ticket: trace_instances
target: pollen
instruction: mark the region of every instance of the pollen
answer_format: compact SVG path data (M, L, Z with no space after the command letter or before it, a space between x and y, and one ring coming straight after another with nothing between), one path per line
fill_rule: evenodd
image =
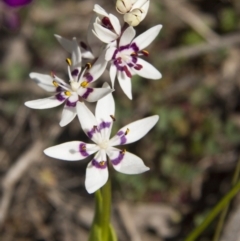
M147 50L143 50L140 52L142 52L144 56L149 56L149 52Z
M67 58L66 61L69 66L73 65L72 64L72 62L70 58Z
M88 62L85 67L85 68L90 69L92 66L92 64Z
M70 91L66 91L63 93L67 96L71 96L71 92Z
M81 148L81 150L86 150L86 145L82 145Z
M105 165L105 161L100 161L99 164L100 166L104 166Z
M119 152L124 155L126 153L126 149L124 149Z
M137 56L137 54L138 53L135 52L131 53L131 56Z
M128 127L126 131L125 130L125 134L126 136L129 132L130 131Z
M52 82L55 87L58 87L59 86L57 82L55 80Z
M84 81L81 83L81 87L86 88L88 86L88 82L87 81Z
M113 121L117 121L116 120L115 116L111 115L110 116Z

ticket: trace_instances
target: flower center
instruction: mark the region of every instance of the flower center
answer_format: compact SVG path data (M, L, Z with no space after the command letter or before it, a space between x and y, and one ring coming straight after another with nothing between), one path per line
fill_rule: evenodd
M104 140L106 141L102 141L99 145L100 148L106 150L107 149L109 144L108 145L108 140Z
M75 81L72 81L70 82L72 90L76 92L79 88L80 87L79 83Z

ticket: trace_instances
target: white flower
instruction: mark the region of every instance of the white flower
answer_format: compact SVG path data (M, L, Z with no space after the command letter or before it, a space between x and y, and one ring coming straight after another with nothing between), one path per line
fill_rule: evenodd
M109 47L106 53L106 60L111 62L110 71L110 76L113 87L114 85L116 74L120 85L125 94L132 100L131 79L132 75L137 74L145 78L152 79L160 79L162 76L160 72L153 66L144 60L138 57L143 56L148 56L149 53L143 49L146 47L155 39L162 27L162 25L156 25L135 38L135 31L133 27L129 26L123 33L117 45Z
M131 26L136 26L145 18L149 8L150 0L117 0L116 5L116 9L119 13L124 14L124 21L130 25Z
M104 9L99 6L100 5L95 4L94 7L93 11L97 13L97 16L94 23L93 24L93 32L101 41L105 43L109 43L119 38L121 33L121 26L119 21L117 17L112 14L108 14Z
M72 59L67 59L68 66L69 84L68 84L53 73L50 75L41 74L37 73L30 73L30 78L32 78L40 87L49 92L53 92L55 95L47 98L24 102L26 106L35 109L45 109L55 107L65 102L65 105L63 110L61 119L60 126L65 126L73 120L77 113L76 108L77 102L87 100L85 101L94 102L98 100L107 94L113 91L107 88L95 88L89 87L89 84L97 80L101 76L105 69L107 63L104 58L105 52L102 53L92 67L91 64L87 64L86 67L81 70L81 54L80 49L77 42L74 37L73 41L61 39L61 43L65 48L68 52L72 53Z
M125 149L121 150L113 146L123 145L137 141L148 133L151 128L155 125L159 118L157 115L149 117L133 122L130 124L125 126L118 131L117 134L110 139L110 135L114 119L115 106L112 94L109 94L98 101L95 112L95 117L92 113L85 105L78 101L77 108L78 113L81 113L81 118L79 118L82 128L86 134L95 144L88 144L81 141L74 141L65 143L45 149L44 153L49 156L58 159L72 161L81 160L95 153L95 156L87 166L85 184L86 188L89 193L93 193L104 185L108 178L108 170L107 155L114 169L121 173L130 174L138 174L149 170L149 168L145 166L141 158L133 154L126 151Z

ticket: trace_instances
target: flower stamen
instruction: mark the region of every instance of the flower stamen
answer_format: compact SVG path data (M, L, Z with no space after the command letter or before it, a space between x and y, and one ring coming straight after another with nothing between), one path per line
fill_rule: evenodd
M52 82L55 87L58 87L59 85L55 80Z
M70 58L67 58L66 61L69 66L73 65L72 64L72 62Z
M86 88L88 86L88 82L87 81L83 81L80 85L82 86L80 87Z
M100 166L104 166L105 165L105 161L100 161L99 164Z
M145 56L149 56L149 52L146 50L142 50L141 53Z
M82 145L81 146L81 150L86 150L86 145L84 144Z
M130 131L128 127L124 134L127 135L129 132Z
M113 121L117 121L116 120L115 116L111 115L110 116Z
M86 69L90 69L92 66L92 64L88 62L85 66Z
M71 92L70 91L66 91L63 93L67 96L71 96Z
M124 155L126 153L126 149L124 149L119 152Z

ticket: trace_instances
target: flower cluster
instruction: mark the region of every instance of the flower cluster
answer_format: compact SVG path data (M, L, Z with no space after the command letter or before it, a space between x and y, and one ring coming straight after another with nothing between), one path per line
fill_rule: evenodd
M71 40L66 39L58 35L54 35L60 44L72 57L66 59L66 67L69 79L67 82L59 77L53 72L50 74L30 73L30 78L34 80L40 87L48 92L53 92L52 96L45 98L26 102L25 105L31 108L38 109L45 109L55 107L64 103L60 126L65 126L71 122L77 114L82 129L85 133L95 144L90 144L80 141L72 141L48 148L43 152L47 155L59 159L71 161L81 160L95 153L96 153L87 167L85 186L89 193L93 193L104 185L108 178L108 160L117 171L127 174L137 174L147 171L149 168L145 166L141 158L126 151L126 149L119 149L114 146L129 144L138 140L148 133L157 122L159 117L155 115L134 122L121 128L111 139L110 136L113 123L115 120L115 104L112 92L114 91L115 79L117 78L121 88L128 98L132 100L132 93L131 78L135 75L150 79L161 79L161 73L153 66L142 58L148 56L149 52L145 49L157 36L161 29L162 25L156 25L138 36L133 26L138 25L146 16L149 6L149 0L116 0L116 8L119 13L123 14L124 24L122 25L117 17L110 13L107 13L103 8L96 4L93 10L95 15L89 26L87 37L87 43L81 42L79 43L75 37ZM101 89L94 87L94 83L98 80L106 69L108 68L111 82L111 86L105 82ZM87 107L86 102L97 102L95 116Z

